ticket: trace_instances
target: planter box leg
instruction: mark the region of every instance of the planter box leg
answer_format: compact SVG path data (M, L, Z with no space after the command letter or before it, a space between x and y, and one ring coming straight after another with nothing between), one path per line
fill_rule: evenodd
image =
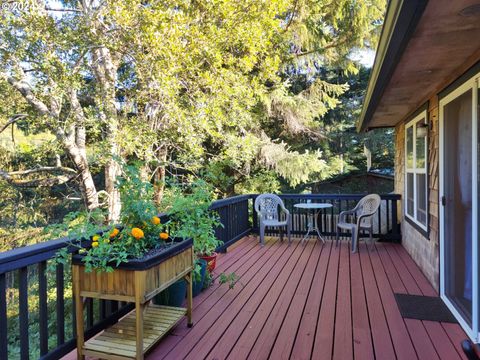
M187 282L187 321L188 319L187 326L192 328L193 324L192 318L193 298L193 291L192 286L193 288L193 272L190 272L185 278Z
M136 359L139 360L144 360L143 343L143 337L144 333L143 324L143 320L145 304L141 304L138 300L136 303L135 310L136 314Z

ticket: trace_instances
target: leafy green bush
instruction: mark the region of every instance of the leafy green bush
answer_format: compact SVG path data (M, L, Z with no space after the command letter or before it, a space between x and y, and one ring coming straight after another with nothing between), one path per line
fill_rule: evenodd
M220 226L222 227L218 213L209 210L211 204L213 199L213 188L203 180L196 180L183 189L183 195L181 187L176 184L173 185L165 200L168 208L167 213L169 216L171 233L178 237L189 238L193 239L195 253L199 256L204 255L210 256L214 253L216 248L223 243L215 237L215 229Z
M164 232L165 226L156 215L158 211L153 200L153 185L141 179L138 165L129 166L124 164L122 176L118 179L118 188L121 194L122 208L120 216L122 227L118 228L113 225L107 225L107 213L100 208L89 212L75 212L66 216L62 224L52 226L48 229L58 235L66 233L68 237L75 241L68 241L69 245L78 248L80 253L84 254L83 260L85 264L86 271L89 272L93 270L111 272L113 271L112 263L117 266L134 258L142 258L148 251L164 246L169 238L168 234ZM69 255L68 248L64 248L57 253L57 262L66 263ZM87 250L82 240L91 240L91 246ZM104 231L99 232L103 225Z

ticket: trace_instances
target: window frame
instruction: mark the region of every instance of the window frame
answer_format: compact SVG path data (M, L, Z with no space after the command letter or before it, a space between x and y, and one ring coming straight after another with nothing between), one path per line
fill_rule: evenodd
M422 122L429 125L427 109L424 108L416 115L412 119L406 123L404 131L405 137L404 148L405 146L404 163L405 168L404 181L404 188L405 198L404 215L407 220L424 233L424 234L428 239L429 211L429 188L428 184L429 178L428 174L429 164L428 159L429 137L429 132L427 126L427 133L425 136L425 149L424 151L425 163L423 168L417 168L417 124ZM417 182L417 174L425 175L425 208L426 214L425 225L418 220L417 207L418 209ZM409 189L408 184L408 175L413 173L413 216L408 213L408 193ZM412 131L413 143L413 167L408 167L408 131L411 127Z

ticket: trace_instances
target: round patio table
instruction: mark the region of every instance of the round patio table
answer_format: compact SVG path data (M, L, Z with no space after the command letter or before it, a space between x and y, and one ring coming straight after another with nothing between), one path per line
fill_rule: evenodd
M323 209L331 208L334 205L327 203L298 203L293 206L300 209L307 210L307 234L303 238L301 242L303 243L310 235L311 233L315 232L320 240L325 244L325 240L322 235L318 227L318 220L317 222L318 213Z

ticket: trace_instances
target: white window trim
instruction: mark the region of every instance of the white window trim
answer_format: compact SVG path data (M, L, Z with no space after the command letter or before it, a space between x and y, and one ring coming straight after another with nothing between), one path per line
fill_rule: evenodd
M419 227L425 231L428 231L429 216L428 209L428 149L429 145L428 138L428 131L426 136L425 153L425 167L422 169L416 167L416 135L417 129L416 124L422 121L427 123L427 110L424 110L405 125L405 154L404 158L405 164L404 184L405 198L404 215ZM426 199L426 223L424 224L417 220L417 178L416 174L422 174L426 175L425 189ZM408 191L408 175L409 173L413 174L413 191L414 211L413 218L408 212L408 201L407 197ZM413 128L413 168L408 168L408 164L407 131L409 128Z

